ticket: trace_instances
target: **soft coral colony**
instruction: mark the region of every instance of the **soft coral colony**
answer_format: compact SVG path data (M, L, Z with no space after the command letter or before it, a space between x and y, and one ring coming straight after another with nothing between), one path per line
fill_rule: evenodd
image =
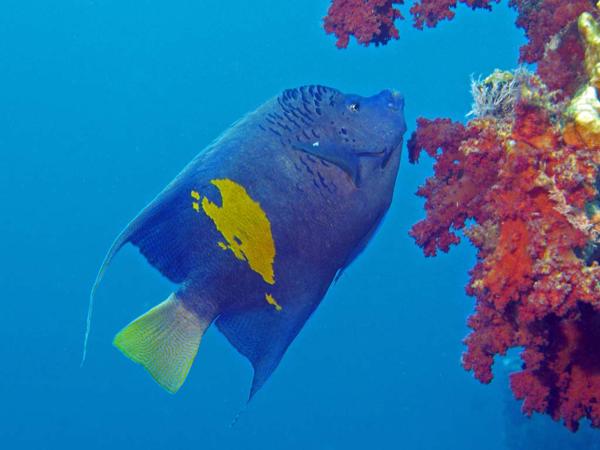
M517 25L524 29L529 42L521 49L521 62L537 63L536 74L521 69L511 72L496 71L485 79L472 81L474 118L465 125L446 119L419 119L417 129L409 142L409 156L414 163L423 150L435 159L434 174L417 193L426 199L426 218L414 226L410 233L428 256L434 256L438 250L446 251L461 240L457 232L462 231L478 249L476 266L471 270L466 292L476 298L475 313L469 318L470 334L465 340L464 367L485 383L491 382L493 358L515 347L521 348L522 369L511 375L511 387L516 397L523 400L524 413L545 412L575 431L581 418L588 418L593 425L600 428L600 178L598 171L600 158L600 28L597 23L600 11L594 2L587 0L511 0L509 4L518 11ZM410 9L417 27L434 26L439 20L452 18L456 0L421 0ZM371 24L382 13L388 18L395 2L360 1L363 15L371 3ZM362 34L358 42L384 43L398 34L388 25L374 29L370 41ZM325 26L345 9L347 16L355 2L335 0ZM463 0L470 8L490 8L490 0ZM345 47L348 35L355 34L356 25L345 21L338 30L346 30Z
M324 21L324 26L327 33L335 35L338 39L336 45L340 48L347 48L350 36L354 36L360 44L367 46L371 43L376 45L385 44L390 40L399 38L399 33L394 23L396 19L404 18L395 6L404 4L404 0L333 0ZM454 9L459 1L474 9L491 9L490 3L496 3L500 0L421 0L413 3L410 12L414 20L414 26L421 29L425 26L434 27L440 20L451 20L454 16Z

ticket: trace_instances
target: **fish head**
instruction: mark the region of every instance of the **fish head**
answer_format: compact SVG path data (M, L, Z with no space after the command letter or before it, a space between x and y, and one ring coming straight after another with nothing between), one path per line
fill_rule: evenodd
M298 111L290 110L290 114L295 112L304 114L307 118L301 117L304 128L301 133L297 133L292 145L296 149L321 159L338 167L357 188L365 188L371 184L369 180L379 180L384 177L395 180L399 164L401 148L406 127L404 115L404 97L394 90L384 90L374 96L366 97L353 94L345 94L335 89L318 86L308 86L295 91L301 92L295 102ZM284 93L283 98L291 96Z

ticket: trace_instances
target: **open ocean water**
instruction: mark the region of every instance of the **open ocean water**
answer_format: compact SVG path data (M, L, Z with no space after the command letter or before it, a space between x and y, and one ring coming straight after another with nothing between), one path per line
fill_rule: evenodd
M383 47L336 49L334 37L324 35L321 19L328 7L328 1L218 1L0 0L0 256L0 449L61 449L278 450L421 449L425 450L598 449L600 435L585 428L575 436L545 417L523 418L509 391L504 366L498 363L494 383L484 387L461 367L460 360L473 300L463 293L468 270L474 263L474 249L464 244L449 254L426 260L406 232L424 216L422 201L413 194L431 172L431 162L424 157L418 166L409 166L405 150L391 209L376 238L333 288L290 348L277 371L249 405L245 406L252 375L250 364L232 348L214 326L209 330L187 382L177 395L169 395L111 345L114 334L135 317L166 298L172 287L130 246L117 257L98 292L87 363L79 368L88 297L96 272L113 238L196 154L236 120L285 88L317 83L368 96L390 87L404 93L409 137L418 116L463 119L470 108L469 76L514 67L524 36L514 25L515 16L504 2L493 15L460 7L455 20L422 33L401 22L401 39Z

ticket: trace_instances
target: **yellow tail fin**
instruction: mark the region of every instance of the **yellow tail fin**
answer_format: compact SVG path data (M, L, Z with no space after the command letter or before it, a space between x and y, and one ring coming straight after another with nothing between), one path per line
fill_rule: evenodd
M169 298L132 322L117 334L113 342L115 346L129 358L135 362L141 364L161 386L171 393L177 392L184 382L197 353L202 336L209 323L201 320L198 315L186 308L181 300L173 293Z

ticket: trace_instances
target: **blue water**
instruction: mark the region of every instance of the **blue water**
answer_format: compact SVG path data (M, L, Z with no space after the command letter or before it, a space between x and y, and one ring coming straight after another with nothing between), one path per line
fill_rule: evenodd
M431 172L430 159L411 167L404 156L391 211L374 241L334 287L289 350L278 370L254 400L244 408L251 379L251 367L214 328L209 331L186 384L176 396L169 395L110 345L113 335L132 319L164 299L172 287L130 247L117 257L98 294L87 363L79 369L88 293L103 256L116 234L190 159L234 121L286 87L317 83L369 96L388 86L404 92L410 134L417 116L463 118L470 107L469 76L515 66L523 34L513 27L514 14L503 4L492 14L459 8L457 20L423 33L401 25L401 40L382 48L336 50L333 37L325 36L320 26L328 1L285 2L272 0L213 2L190 0L124 2L114 0L2 0L0 7L0 288L0 448L5 449L333 449L591 449L600 436L586 429L574 436L546 418L522 419L501 368L491 386L482 385L460 367L461 340L468 332L465 323L474 303L463 291L475 252L466 244L436 259L425 259L406 233L423 216L422 201L412 194Z

